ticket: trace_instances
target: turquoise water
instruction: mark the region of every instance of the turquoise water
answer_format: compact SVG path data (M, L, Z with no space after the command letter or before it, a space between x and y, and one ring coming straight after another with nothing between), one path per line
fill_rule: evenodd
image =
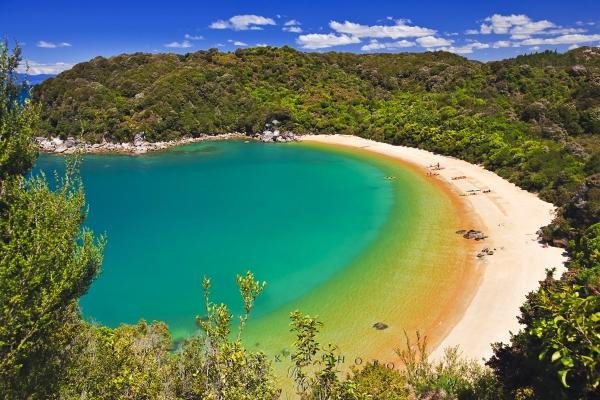
M235 275L251 269L259 279L269 282L265 294L258 299L255 316L268 314L297 299L322 284L347 265L374 241L394 203L403 200L394 197L394 191L383 170L363 158L304 144L275 145L252 142L227 141L199 143L143 156L93 155L83 157L82 173L89 207L88 225L97 233L106 233L108 241L101 274L80 302L85 317L111 326L146 319L167 321L175 337L189 336L195 329L194 317L202 314L202 277L213 278L213 300L227 303L240 310L239 296L234 281ZM64 170L64 158L42 154L35 168L50 175L53 170Z

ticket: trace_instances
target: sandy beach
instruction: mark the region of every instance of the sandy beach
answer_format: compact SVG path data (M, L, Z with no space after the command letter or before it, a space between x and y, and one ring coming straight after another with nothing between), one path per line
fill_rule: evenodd
M441 355L444 348L458 345L465 356L472 358L487 358L492 355L490 343L509 340L511 331L516 332L520 328L517 316L527 294L538 287L539 281L543 279L548 268L557 268L557 275L564 271L563 263L566 259L563 255L563 249L543 246L537 240L537 229L551 222L555 211L555 207L482 167L454 158L435 154L424 150L381 143L355 136L337 135L304 135L301 140L357 148L391 157L421 168L425 176L430 172L429 166L439 164L441 169L433 172L438 175L429 177L447 185L464 204L466 209L476 216L482 226L476 227L489 237L478 243L472 255L481 274L480 282L468 306L455 325L444 329L447 334L435 343L431 343L432 357L436 358ZM484 248L495 249L494 254L478 258L477 254Z

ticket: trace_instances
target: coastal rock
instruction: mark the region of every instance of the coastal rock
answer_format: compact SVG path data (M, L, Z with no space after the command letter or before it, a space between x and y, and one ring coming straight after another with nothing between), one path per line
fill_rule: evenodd
M470 229L463 234L463 238L468 239L473 239L477 241L485 239L487 236L484 235L483 232L475 230Z
M555 247L566 248L564 249L568 248L569 243L568 239L564 238L556 238L552 239L552 245Z
M145 136L144 132L140 132L135 135L133 141L133 145L137 147L144 145L145 141Z
M260 140L264 142L272 142L274 137L274 133L270 131L266 130L265 130L260 137Z
M286 131L282 132L276 129L272 131L267 129L261 133L255 135L255 138L264 142L284 142L297 141L298 137L292 132Z
M246 134L235 132L226 134L214 135L200 135L195 137L187 136L177 140L158 142L146 142L144 131L135 135L132 142L117 143L109 142L103 139L102 143L90 143L69 137L64 141L57 137L36 137L35 140L40 151L48 153L59 153L70 154L79 152L84 153L113 153L142 154L153 151L163 150L174 146L192 143L200 141L209 140L248 139L249 137L266 142L286 142L300 140L294 133L286 131L282 132L278 130L271 131L266 129L264 132L250 136Z
M63 143L66 148L71 148L76 146L77 145L77 141L73 138L72 137L68 137Z

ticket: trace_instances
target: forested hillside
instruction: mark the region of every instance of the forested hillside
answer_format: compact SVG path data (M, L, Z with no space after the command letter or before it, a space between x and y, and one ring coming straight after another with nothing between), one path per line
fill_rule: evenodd
M144 132L150 141L203 133L250 132L262 130L266 121L275 118L283 122L284 128L299 133L340 133L358 135L392 143L422 147L480 163L530 190L540 191L546 199L562 205L586 175L600 168L594 135L600 133L600 50L593 48L580 48L565 54L541 53L505 61L482 64L448 53L394 54L304 53L285 48L256 48L227 53L210 50L183 55L167 54L154 55L138 53L110 58L97 57L39 85L34 92L34 99L42 105L41 135L82 136L91 141L130 141L137 132Z
M222 53L212 50L186 54L142 54L122 55L108 59L100 57L80 64L34 88L33 99L40 106L41 120L36 126L38 135L82 137L90 141L127 141L142 130L150 140L172 139L191 134L261 131L265 123L276 117L284 128L299 133L340 133L358 135L386 142L420 147L479 163L561 207L553 225L544 228L544 236L567 247L571 260L568 273L560 280L547 279L522 308L523 330L515 334L510 344L496 345L496 354L489 362L499 383L490 386L503 391L503 398L535 399L598 398L600 382L600 238L600 48L579 48L563 54L545 52L497 62L479 63L448 53L394 54L302 53L286 47L280 49L265 47ZM375 390L386 387L384 372L369 375L369 370L353 378ZM450 378L441 375L438 382L422 381L423 387L431 388ZM456 398L497 398L494 390L487 396Z

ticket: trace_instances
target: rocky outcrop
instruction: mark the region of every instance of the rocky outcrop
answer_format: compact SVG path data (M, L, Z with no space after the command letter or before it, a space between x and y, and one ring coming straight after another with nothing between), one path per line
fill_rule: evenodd
M150 142L146 141L144 132L137 133L134 137L132 142L116 143L104 141L100 143L90 143L70 137L65 140L55 137L46 138L44 137L38 137L35 139L40 151L48 153L66 154L83 153L112 153L143 154L149 152L161 150L176 146L209 140L250 139L255 139L267 142L286 142L298 140L297 136L290 132L285 132L281 133L277 130L265 134L265 133L249 136L245 134L236 132L232 133L215 135L203 135L195 137L187 137L172 141Z
M134 137L133 141L133 145L137 147L140 146L142 146L146 143L145 139L145 135L142 131L141 133L137 133Z
M272 131L270 130L266 130L261 133L254 136L257 139L263 142L288 142L297 141L298 137L293 133L288 131L282 132L276 129Z
M568 71L573 76L577 76L586 75L587 73L587 69L582 65L574 65L570 67Z
M485 247L487 248L482 249L477 255L478 258L482 258L486 256L486 255L490 256L494 254L496 249L492 249Z
M477 230L473 230L471 229L467 231L461 230L462 231L457 231L457 234L462 234L463 238L468 239L473 239L477 241L483 240L484 239L488 237L486 236L485 236L483 232Z
M265 130L261 133L257 133L253 137L263 142L286 142L297 141L298 137L293 133L289 131L285 131L281 132L277 127L279 126L280 122L274 118L270 123L265 123Z

